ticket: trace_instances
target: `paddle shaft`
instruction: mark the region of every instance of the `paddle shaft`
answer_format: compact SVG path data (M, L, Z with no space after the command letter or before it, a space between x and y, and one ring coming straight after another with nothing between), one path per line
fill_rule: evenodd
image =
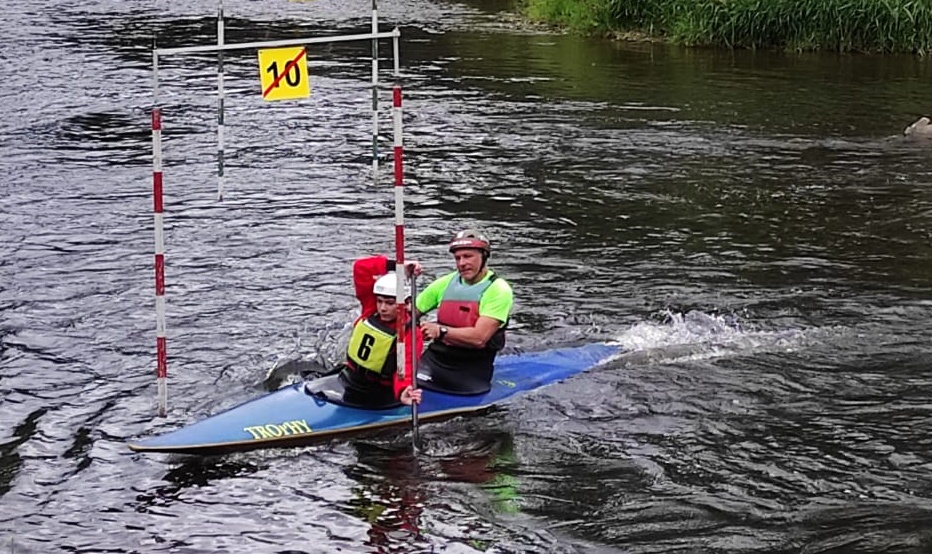
M412 271L411 280L411 293L412 303L411 326L411 385L412 389L417 389L417 377L419 353L417 347L418 342L416 336L419 331L418 322L418 311L416 306L417 290L417 282L416 277ZM414 450L417 451L419 447L418 411L416 402L412 402L411 406L412 410L412 433Z

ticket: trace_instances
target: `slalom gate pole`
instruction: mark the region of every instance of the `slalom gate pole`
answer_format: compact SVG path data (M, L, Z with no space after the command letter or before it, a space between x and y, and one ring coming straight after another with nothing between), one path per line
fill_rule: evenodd
M217 199L222 201L224 190L224 136L225 132L224 111L225 100L224 81L224 57L223 50L218 50L217 60L218 74L218 79L217 83L218 91L217 163L218 186ZM224 32L224 21L222 0L219 3L217 25L217 40L218 47L223 47L225 39Z
M378 36L378 19L377 0L372 0L371 31L373 36L372 43L372 64L371 68L372 106L372 173L374 190L378 190L378 172L379 168L378 153L378 129L379 131L378 119L378 39L374 37ZM399 273L399 281L398 285L400 288L401 282L401 273Z
M403 214L404 202L402 110L402 91L400 82L399 41L397 35L393 40L394 65L393 69L394 83L392 88L393 144L393 165L396 220L396 249L399 253L396 264L404 264L404 218ZM416 300L417 296L416 276L411 274L411 285L412 310L411 319L411 388L417 388L417 371L418 359L420 354L417 350L418 341L415 334L418 333ZM416 452L420 446L417 403L412 403L412 429L413 447ZM398 332L399 336L403 336L404 332L403 328L400 324ZM399 348L403 347L403 343L399 343ZM398 320L404 322L408 318Z
M163 210L163 186L161 132L161 111L158 98L158 52L153 48L153 101L151 125L153 149L153 198L154 204L155 268L156 308L157 321L156 330L157 364L158 416L163 417L167 416L167 365L165 308L164 249Z
M396 29L390 32L382 32L375 34L368 33L360 34L302 38L238 43L225 43L221 46L215 44L165 48L158 48L157 52L162 56L195 53L205 53L221 51L247 50L261 48L273 48L314 44L320 44L394 38L396 34L400 35L400 31Z
M217 28L218 36L217 43L197 46L158 48L153 40L152 64L153 76L153 100L151 116L155 252L156 326L158 416L167 416L167 343L165 305L165 265L163 191L162 114L159 98L159 56L218 52L218 122L217 141L218 199L223 199L225 175L225 130L224 52L261 48L273 48L315 44L371 40L373 56L372 65L372 160L373 184L378 185L378 40L392 38L395 42L395 72L398 73L398 39L401 33L396 27L392 32L378 33L377 2L373 0L372 33L251 42L231 44L225 42L222 0L219 0ZM404 274L404 242L402 210L403 204L398 187L396 187L396 257L398 269L398 295L403 294ZM399 88L396 129L396 144L400 149L400 92ZM399 363L404 359L403 328L399 328ZM400 153L396 159L396 179L400 180ZM407 317L401 298L402 316Z

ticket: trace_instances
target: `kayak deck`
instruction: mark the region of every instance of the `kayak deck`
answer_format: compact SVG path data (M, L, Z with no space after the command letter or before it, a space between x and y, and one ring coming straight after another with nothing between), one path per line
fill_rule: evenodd
M304 383L298 383L241 404L191 425L163 434L129 443L129 448L138 452L161 452L195 454L216 454L265 448L306 445L337 436L348 435L411 423L411 408L407 406L378 410L356 408L335 404L307 393ZM586 370L620 352L620 346L599 343L518 355L500 356L497 360L491 391L481 395L465 396L445 394L425 389L418 410L419 421L426 422L447 419L459 415L484 411L508 398L561 380Z

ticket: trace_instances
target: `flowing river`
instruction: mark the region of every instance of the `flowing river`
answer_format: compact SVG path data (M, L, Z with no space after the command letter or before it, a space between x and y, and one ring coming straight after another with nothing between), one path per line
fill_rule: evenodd
M255 49L226 54L226 191L217 201L217 54L167 56L160 61L164 151L169 415L156 419L151 108L153 48L216 43L215 1L10 0L0 23L0 531L0 552L230 552L667 553L671 552L916 553L932 550L932 294L932 142L903 139L902 128L929 110L930 62L912 57L691 50L651 43L621 43L549 32L522 24L499 2L385 1L379 10L382 30L400 27L405 143L407 248L433 278L454 267L444 244L461 227L479 226L494 240L493 267L513 284L517 298L507 351L530 351L597 341L619 341L627 351L608 364L510 402L489 414L423 426L424 451L412 455L409 432L399 430L305 447L210 457L135 454L125 446L128 440L179 427L262 394L265 371L283 358L334 362L357 308L349 275L355 257L393 250L391 42L381 42L380 180L371 178L371 43L320 43L307 48L312 92L308 100L268 103L261 100ZM226 0L226 43L369 32L371 4L361 0Z

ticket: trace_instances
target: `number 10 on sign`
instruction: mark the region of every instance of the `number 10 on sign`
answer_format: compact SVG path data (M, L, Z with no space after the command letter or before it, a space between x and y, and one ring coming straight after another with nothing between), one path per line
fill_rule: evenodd
M309 96L310 90L306 59L306 50L302 47L292 47L288 48L266 49L258 51L260 77L263 99L269 101L305 98Z

